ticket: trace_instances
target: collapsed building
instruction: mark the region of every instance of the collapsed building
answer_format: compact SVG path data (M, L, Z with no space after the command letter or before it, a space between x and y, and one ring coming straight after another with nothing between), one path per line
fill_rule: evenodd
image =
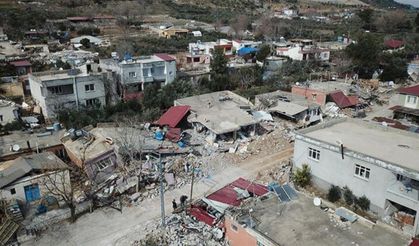
M194 129L200 132L207 129L209 135L207 139L211 142L214 142L218 139L228 136L236 139L238 134L241 130L248 131L250 130L250 134L254 134L257 123L253 116L249 113L253 105L250 101L236 94L229 91L221 91L179 99L174 102L175 106L185 105L190 106L191 113L188 117L188 121L193 125Z

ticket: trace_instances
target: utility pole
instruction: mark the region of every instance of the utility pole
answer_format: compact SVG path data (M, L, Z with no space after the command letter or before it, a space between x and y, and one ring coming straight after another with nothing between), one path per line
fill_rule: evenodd
M193 201L192 199L193 193L194 177L195 166L193 164L192 173L191 185L190 196L190 209L192 209L192 201Z
M161 218L162 220L161 225L164 229L165 225L165 217L164 200L164 193L163 176L163 168L161 160L161 155L160 153L158 154L159 158L159 175L160 187L160 191L161 209Z

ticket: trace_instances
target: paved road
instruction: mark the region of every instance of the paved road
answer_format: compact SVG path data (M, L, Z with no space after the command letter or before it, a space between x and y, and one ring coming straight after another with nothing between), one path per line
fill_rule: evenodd
M125 208L122 213L112 209L105 208L83 216L77 220L74 224L63 223L50 228L44 235L35 242L31 242L30 245L95 245L129 245L135 240L143 236L144 229L148 222L160 217L160 201L157 197L143 202L137 206ZM218 189L240 177L252 179L256 176L258 172L269 168L291 157L294 149L290 148L280 152L266 156L254 156L237 165L231 166L225 169L220 173L213 176L212 180L202 180L194 185L194 197L202 197ZM181 188L165 193L166 214L171 213L171 202L173 198L178 199L181 195L190 193L190 184Z

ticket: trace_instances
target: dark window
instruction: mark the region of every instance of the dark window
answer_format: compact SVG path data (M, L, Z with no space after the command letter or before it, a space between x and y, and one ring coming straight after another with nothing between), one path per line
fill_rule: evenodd
M52 94L57 95L72 94L74 93L73 86L74 85L64 85L60 86L57 86L47 87L47 90Z
M99 103L98 99L94 98L92 99L87 99L86 102L86 106L89 106L87 107L98 105Z
M10 193L13 195L17 193L16 192L15 188L11 188L13 189L10 189Z
M0 115L0 122L4 121L3 120L3 115Z
M96 90L95 89L95 88L94 84L89 84L85 85L85 91L87 92Z
M237 232L238 231L238 227L236 225L232 224L231 223L231 228L232 230Z

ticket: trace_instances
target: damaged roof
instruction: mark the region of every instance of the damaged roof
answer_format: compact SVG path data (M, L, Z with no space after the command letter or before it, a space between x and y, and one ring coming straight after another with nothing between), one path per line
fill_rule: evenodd
M419 96L419 84L416 85L415 85L408 87L400 88L399 91L401 94L405 94L410 95Z
M156 123L161 126L167 125L170 127L175 128L182 120L188 113L190 109L190 106L172 106L164 113Z
M4 187L12 183L18 179L25 176L33 171L46 170L64 170L69 168L61 159L51 152L41 152L43 153L34 154L17 158L17 159L4 162L5 163L0 163L0 188Z
M354 106L359 102L357 97L351 96L353 97L349 97L345 95L342 91L338 90L330 93L329 96L332 101L335 102L338 107L342 109L343 108Z
M250 101L236 94L229 91L221 91L179 99L175 101L175 105L186 105L191 107L191 114L188 118L188 121L194 123L200 123L215 134L224 134L239 130L243 127L256 124L258 122L247 112L253 105Z

